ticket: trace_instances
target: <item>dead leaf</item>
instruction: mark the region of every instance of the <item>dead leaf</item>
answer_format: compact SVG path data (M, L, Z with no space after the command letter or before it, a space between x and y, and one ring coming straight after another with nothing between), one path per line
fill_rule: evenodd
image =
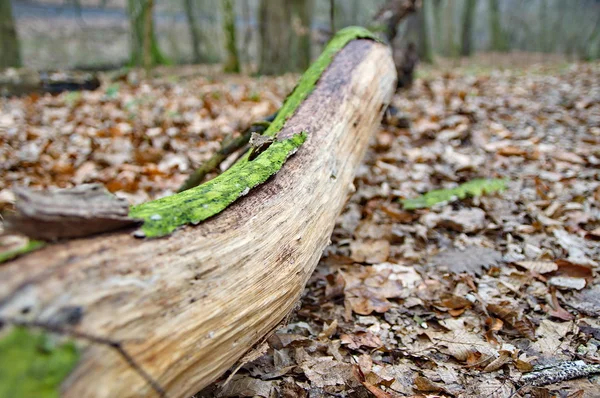
M342 334L340 337L342 344L347 345L348 348L358 350L360 347L375 348L381 347L382 343L379 337L375 335L370 332L358 332L353 334Z
M365 241L359 241L355 240L350 243L351 256L354 261L363 263L374 264L387 261L390 251L390 242L385 240Z
M484 270L499 263L502 259L502 255L498 251L484 247L474 246L470 246L463 250L449 250L441 252L431 259L432 266L438 267L442 267L455 274L466 273L476 276L482 275Z
M505 365L506 364L512 362L511 354L510 352L505 350L501 350L500 352L499 350L500 355L488 364L483 370L483 372L493 372L499 369Z
M513 307L509 302L502 302L498 304L487 304L487 310L498 317L517 330L523 336L531 340L535 340L535 329L533 324L527 316Z
M415 388L417 391L428 392L434 392L447 393L446 389L441 384L433 382L426 378L422 376L417 376L414 381Z
M519 261L514 263L515 264L530 271L540 274L543 274L555 271L558 269L558 265L552 261Z

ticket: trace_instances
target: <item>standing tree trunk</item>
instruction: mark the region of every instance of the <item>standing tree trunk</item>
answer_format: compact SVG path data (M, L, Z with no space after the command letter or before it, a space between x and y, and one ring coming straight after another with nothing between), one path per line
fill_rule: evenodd
M242 21L244 28L242 32L242 45L241 49L242 63L246 63L252 67L252 61L251 56L250 45L254 31L252 26L253 22L250 10L250 0L242 0L241 6L242 10Z
M418 12L418 23L419 45L419 56L422 61L428 63L433 63L433 50L429 30L429 26L428 19L431 12L431 0L423 0L423 4L421 8Z
M453 58L458 57L459 53L459 49L456 38L456 21L457 15L456 6L456 2L451 1L447 1L445 9L446 9L446 14L448 15L446 23L446 43L445 47L448 55Z
M433 6L432 4L433 11L434 25L432 30L433 34L433 45L437 53L443 53L444 49L444 43L442 39L444 35L443 32L443 17L442 13L443 11L443 7L442 0L433 0Z
M185 0L183 2L189 30L192 45L193 57L193 61L196 63L200 63L202 59L201 46L201 33L195 18L194 10L193 3L192 5L193 0Z
M289 11L289 3L285 0L261 0L260 4L259 17L260 24L259 28L261 49L260 52L260 62L259 73L268 75L271 74L281 74L288 71L290 54L290 35L291 15Z
M235 14L232 0L222 0L223 14L223 20L225 34L227 57L224 67L224 71L228 73L240 73L240 65L236 39L236 35Z
M507 51L508 47L506 37L501 25L500 16L499 4L498 0L489 0L489 23L491 31L491 47L492 51Z
M467 0L463 11L462 26L461 51L461 56L471 56L473 49L472 38L474 17L475 13L476 5L476 0Z
M419 3L417 0L387 0L374 17L373 20L373 29L382 30L388 42L392 43L398 32L398 25L403 19L417 10Z
M147 0L146 10L144 14L144 27L143 50L143 64L145 72L145 76L148 77L150 76L150 72L153 65L152 54L153 28L153 14L154 0Z
M169 63L168 59L163 55L159 48L154 31L153 12L153 0L128 0L128 12L130 23L130 54L131 52L130 63L133 66L141 66L145 64L144 49L148 50L149 54L148 56L150 65L165 64ZM148 47L144 45L146 36L148 39Z
M311 28L312 22L313 0L290 0L292 24L293 38L293 43L291 43L291 48L296 48L294 63L291 67L292 70L299 71L303 71L307 69L310 64L311 56Z
M0 0L0 69L11 67L19 67L22 65L18 38L10 0Z

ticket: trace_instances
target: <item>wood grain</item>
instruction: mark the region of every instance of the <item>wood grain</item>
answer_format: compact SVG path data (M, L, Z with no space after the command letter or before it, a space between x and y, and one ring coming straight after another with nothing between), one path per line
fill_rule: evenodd
M166 391L169 397L187 397L198 391L224 373L262 337L273 329L292 309L329 240L335 221L345 202L356 170L365 152L370 135L375 130L395 88L395 71L390 52L386 46L370 40L354 40L342 50L322 76L314 91L287 122L280 134L285 137L305 130L308 134L308 140L275 176L217 216L197 226L184 228L165 238L137 240L127 231L52 245L0 267L0 316L63 323L64 312L77 307L83 314L75 330L122 341L125 349ZM83 353L79 364L63 384L62 395L66 397L122 397L157 396L151 387L113 349L81 341Z

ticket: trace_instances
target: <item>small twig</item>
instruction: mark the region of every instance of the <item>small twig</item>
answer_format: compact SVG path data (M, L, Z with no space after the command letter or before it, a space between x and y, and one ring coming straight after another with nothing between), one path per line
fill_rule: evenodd
M204 180L207 174L216 169L227 157L248 144L252 133L257 133L261 134L267 129L269 124L274 118L276 114L274 114L266 118L262 121L254 123L238 137L232 140L223 140L220 148L212 157L193 172L179 189L178 192L182 192L200 185Z
M37 321L27 321L10 318L0 318L0 326L4 324L10 324L16 326L31 328L32 327L38 328L50 332L65 335L95 343L108 346L115 350L135 372L141 376L161 398L165 398L167 396L163 387L135 361L135 359L122 347L122 342L103 337L90 334L59 326L54 324Z

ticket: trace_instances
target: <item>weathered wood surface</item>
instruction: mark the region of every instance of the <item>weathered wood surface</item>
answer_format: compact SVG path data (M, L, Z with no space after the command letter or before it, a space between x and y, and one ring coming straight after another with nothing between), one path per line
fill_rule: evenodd
M80 311L82 317L73 327L78 331L119 341L140 366L172 397L190 396L220 376L285 317L294 306L328 242L337 216L347 199L355 172L395 88L395 69L388 46L369 40L354 40L343 49L324 73L313 92L279 133L282 139L306 130L308 140L274 177L220 214L195 227L186 227L163 239L136 239L127 231L55 244L0 266L0 317L35 320L55 324L71 320L64 315L70 311ZM83 351L81 360L62 386L63 397L123 397L156 396L156 391L109 346L80 341Z

